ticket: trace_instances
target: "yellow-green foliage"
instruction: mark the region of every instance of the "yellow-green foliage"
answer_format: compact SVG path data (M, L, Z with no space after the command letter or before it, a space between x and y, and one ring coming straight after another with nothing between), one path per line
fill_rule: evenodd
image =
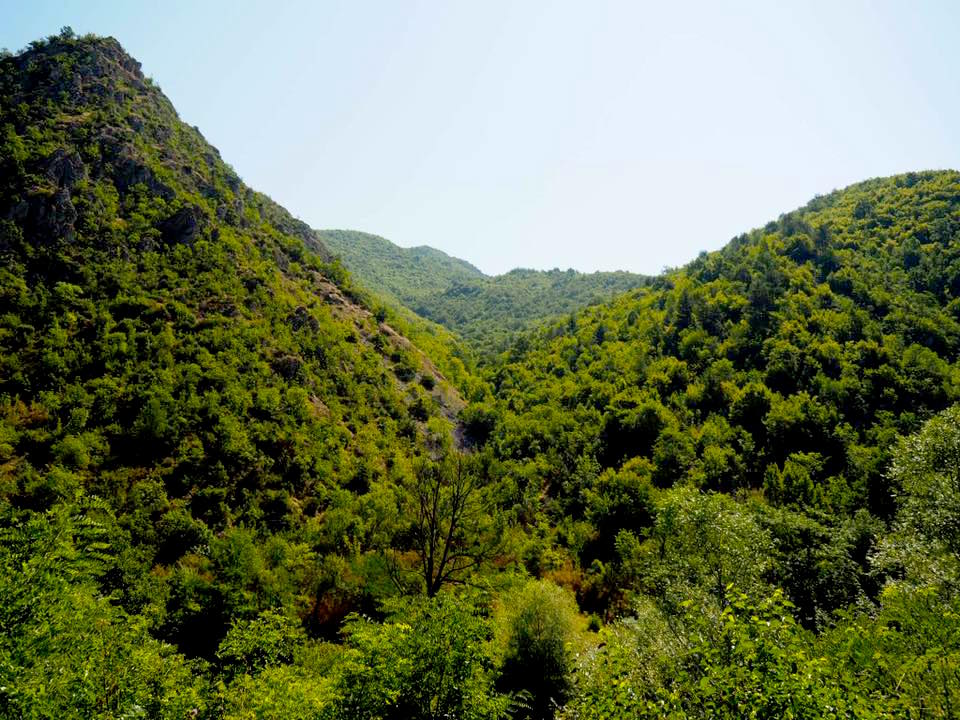
M280 604L331 628L377 584L358 581L328 612L313 565L327 556L344 558L359 577L385 574L376 561L397 528L395 490L411 460L433 451L427 428L450 430L463 401L417 347L379 322L314 233L265 197L247 188L196 130L179 121L172 106L113 39L60 36L0 62L0 257L0 492L7 507L38 511L85 496L101 496L118 517L117 552L110 590L121 607L149 616L152 630L189 654L211 659L232 621ZM469 388L471 374L461 363L456 379Z

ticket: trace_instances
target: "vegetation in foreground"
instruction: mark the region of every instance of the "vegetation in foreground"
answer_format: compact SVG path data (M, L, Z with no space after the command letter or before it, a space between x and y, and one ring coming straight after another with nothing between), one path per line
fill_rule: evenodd
M65 32L0 61L0 715L13 718L741 718L948 718L960 704L960 556L959 179L956 173L919 173L865 183L820 199L643 288L581 311L531 336L477 375L444 335L408 314L401 334L331 258L321 238L241 182L114 41Z

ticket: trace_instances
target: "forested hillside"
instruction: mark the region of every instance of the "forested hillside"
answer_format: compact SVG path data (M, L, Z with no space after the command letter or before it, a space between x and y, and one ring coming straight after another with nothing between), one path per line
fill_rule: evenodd
M895 435L915 431L922 422L960 397L960 242L960 174L944 172L911 174L866 182L822 198L730 243L720 252L702 255L683 270L659 277L653 285L577 314L534 337L491 375L504 422L494 434L504 456L522 456L527 445L539 454L561 448L569 474L578 457L588 457L604 469L649 465L653 483L664 487L684 480L700 488L724 491L759 490L775 504L842 515L864 508L883 518L893 512L893 491L884 475Z
M364 587L365 565L397 523L395 502L413 463L450 444L461 399L430 359L372 311L313 231L264 196L249 190L196 130L181 122L167 99L114 40L60 35L0 61L0 489L3 497L4 562L11 564L2 594L4 716L47 716L58 703L85 717L130 712L130 697L75 697L91 642L103 642L115 657L98 677L129 671L154 696L145 714L152 717L174 692L190 693L157 669L171 658L169 642L188 656L212 660L231 622L271 608L311 623L316 633L333 633L345 614L379 590ZM47 686L47 662L63 662L68 654L78 660L59 685ZM93 627L115 623L117 637L90 638ZM8 644L27 640L27 627L40 634L23 647ZM63 643L53 652L38 650L48 643ZM36 563L36 577L20 562Z
M862 626L837 624L853 607L898 615L913 611L933 622L910 641L949 665L957 660L956 634L948 641L955 567L947 527L957 520L959 426L955 410L927 427L921 440L897 444L960 397L960 173L922 172L866 182L821 198L640 289L574 315L534 335L489 372L494 398L465 410L471 435L502 461L518 488L517 501L540 521L545 543L530 554L527 567L576 589L581 606L610 618L634 614L634 623L617 629L582 677L589 695L574 702L571 717L613 717L627 697L646 697L653 716L663 688L680 692L685 713L703 702L753 702L736 693L742 659L714 646L697 650L698 663L709 658L723 666L725 691L716 683L692 692L647 655L675 654L666 628L691 609L718 608L721 634L745 632L760 654L769 641L758 628L738 628L740 607L782 589L784 600L751 608L750 623L789 608L793 622L830 640L808 653L854 652L846 639ZM927 687L897 713L940 716L960 691L960 678L943 669L941 693ZM903 596L891 578L922 574L925 595ZM821 697L797 716L825 716ZM920 562L924 546L932 536L940 550ZM612 672L630 687L606 687Z
M486 276L470 264L429 247L401 248L380 237L353 231L334 230L319 232L324 241L356 277L359 283L376 294L401 305L457 334L482 356L501 352L525 334L547 321L567 315L584 307L606 301L620 293L646 284L650 278L622 271L585 273L568 270L539 271L520 268L498 276Z
M960 175L954 172L912 174L867 182L823 197L693 263L611 303L583 311L537 335L490 373L495 400L468 408L470 431L502 458L533 496L549 495L553 514L586 575L580 579L608 599L628 590L620 576L623 544L647 518L647 496L678 485L763 500L809 522L800 536L783 538L791 552L819 537L826 543L843 523L891 519L899 490L888 470L896 436L916 431L925 420L960 399L960 253ZM874 580L865 567L829 589L838 599L818 590L817 581L794 566L777 580L790 590L806 624L816 626L822 615L862 596Z
M960 173L926 172L874 180L825 196L631 291L571 313L605 279L554 272L473 279L456 302L482 308L466 337L513 314L529 323L564 314L537 332L486 337L479 348L512 347L479 369L448 332L358 290L317 234L244 184L114 40L64 32L0 61L0 716L14 718L153 718L345 720L723 718L951 718L960 700ZM391 283L425 284L441 274L390 265L389 254L376 256ZM447 258L448 269L471 276L471 267Z
M411 304L418 300L442 292L455 284L467 282L485 277L481 271L465 261L452 257L441 251L426 246L402 248L381 237L363 232L344 230L323 230L318 232L328 247L348 264L348 268L369 287L379 293L405 304Z

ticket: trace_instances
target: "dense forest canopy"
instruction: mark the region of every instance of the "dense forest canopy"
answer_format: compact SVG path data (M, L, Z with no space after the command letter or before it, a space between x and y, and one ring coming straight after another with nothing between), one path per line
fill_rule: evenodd
M715 490L761 489L774 504L846 515L862 507L883 518L893 513L892 495L884 474L894 436L915 431L923 420L960 398L960 299L960 247L957 243L960 175L953 172L912 174L867 182L819 199L752 233L736 238L723 251L703 255L681 271L660 276L654 284L577 314L539 333L514 351L491 375L499 407L504 408L503 454L521 456L516 432L507 425L529 419L540 435L523 441L543 452L553 445L574 457L585 454L613 471L639 458L652 463L653 482L664 487L685 479L699 487ZM565 436L563 428L576 428L577 436Z
M521 271L494 279L434 251L403 252L370 235L316 233L241 181L114 40L64 32L0 61L0 716L14 718L594 719L645 718L949 718L960 701L960 173L921 172L870 181L824 196L676 270L646 281ZM335 258L333 238L357 240L381 275L362 290ZM457 295L442 283L458 272L459 300L429 305L445 328L415 315L415 301ZM449 329L488 352L482 367ZM520 323L489 335L509 315Z
M11 509L40 510L87 495L106 501L117 521L111 584L121 606L154 617L157 634L196 654L211 653L234 613L262 605L259 572L319 573L305 558L302 534L309 519L324 511L340 518L321 532L331 547L360 549L376 541L375 515L389 512L392 488L412 461L451 436L452 420L464 402L428 357L367 307L315 234L269 200L249 190L198 133L178 120L171 105L113 40L58 37L2 62L2 150L0 306L0 395L3 399L3 488ZM228 593L215 566L219 542L225 551L251 553L246 577ZM361 521L354 499L362 496L371 516ZM296 604L309 608L308 586L301 586ZM279 543L268 550L257 541L269 536ZM300 569L267 567L288 562Z
M504 350L538 325L567 315L589 305L601 303L621 293L646 284L651 278L622 271L586 273L569 270L539 271L519 268L498 276L487 276L468 263L429 247L401 248L378 236L353 231L327 230L318 232L324 242L343 262L360 283L394 306L398 304L446 328L463 339L481 358Z

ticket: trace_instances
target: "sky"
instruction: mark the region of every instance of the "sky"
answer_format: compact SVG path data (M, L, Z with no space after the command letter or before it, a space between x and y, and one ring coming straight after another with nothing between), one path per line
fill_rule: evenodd
M0 0L0 46L15 51L64 27L116 37L171 99L185 122L197 126L244 180L314 227L357 229L379 234L403 246L431 245L495 274L516 267L655 272L675 267L820 195L867 178L920 169L960 168L960 3L949 1L712 2L435 0L222 2L204 1L131 2Z

